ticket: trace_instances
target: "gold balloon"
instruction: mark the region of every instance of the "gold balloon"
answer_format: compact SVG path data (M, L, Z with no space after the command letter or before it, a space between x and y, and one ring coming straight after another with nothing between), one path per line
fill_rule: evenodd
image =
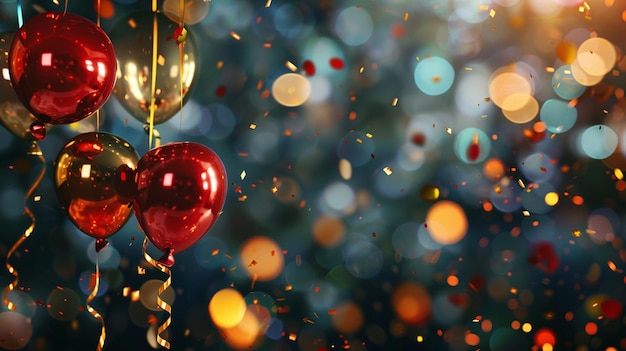
M5 32L0 34L0 123L9 131L16 136L23 139L34 139L30 131L30 125L37 120L26 108L20 100L14 90L11 83L9 72L8 55L15 32Z
M181 105L181 81L183 104L187 101L197 73L197 59L196 46L192 35L189 31L180 29L178 24L159 13L142 12L132 14L120 20L114 25L109 34L111 40L115 48L118 62L117 80L113 93L120 103L133 117L142 122L149 123L150 109L152 94L152 75L156 74L154 124L163 123L180 111ZM155 73L152 68L153 54L153 20L157 20L157 62ZM181 60L179 45L183 45L183 55ZM180 69L182 63L182 76Z
M132 214L130 204L136 189L134 173L139 157L133 147L126 141L112 134L91 132L78 135L69 141L61 150L54 164L54 181L57 197L62 208L74 224L86 234L97 239L103 239L114 234L125 224Z

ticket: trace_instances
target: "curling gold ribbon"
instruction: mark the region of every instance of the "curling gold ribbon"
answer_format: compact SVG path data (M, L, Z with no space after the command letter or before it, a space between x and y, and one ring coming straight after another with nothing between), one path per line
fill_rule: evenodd
M19 275L17 271L9 262L12 255L20 246L33 232L35 228L36 219L34 215L27 206L27 202L43 179L45 174L45 160L42 152L36 141L31 142L31 148L27 154L37 156L42 164L42 168L37 178L28 190L24 198L24 210L23 214L27 215L31 220L30 226L26 229L22 235L14 244L9 251L6 258L6 267L9 273L13 275L14 279L4 290L3 297L3 301L6 307L10 310L14 310L18 307L8 298L8 294L17 287L19 280Z
M170 349L170 342L167 340L162 338L161 335L171 324L171 314L172 308L168 303L161 299L161 295L171 286L172 279L171 270L154 259L147 253L148 238L146 237L143 242L143 254L146 261L162 272L168 275L168 277L158 289L157 304L161 309L168 313L167 319L157 328L156 339L157 343L166 349Z
M88 311L92 316L100 321L101 325L101 332L96 350L101 351L104 346L106 338L106 334L105 323L103 318L90 304L93 299L97 296L99 289L100 280L100 276L98 260L98 256L96 253L95 274L95 281L94 286L92 291L89 295L86 300L86 307ZM90 279L89 286L91 286L91 277Z
M154 120L156 105L156 99L155 95L156 91L156 80L158 40L158 20L156 15L157 11L157 0L152 0L153 23L152 44L153 44L152 51L151 78L151 99L149 111L149 149L153 148L152 147L152 142L154 131Z

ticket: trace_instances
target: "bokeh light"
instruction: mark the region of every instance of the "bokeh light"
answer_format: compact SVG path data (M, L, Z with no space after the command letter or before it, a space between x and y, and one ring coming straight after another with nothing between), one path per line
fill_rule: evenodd
M218 291L214 294L209 303L208 310L213 322L217 327L224 328L230 328L235 326L240 323L246 313L247 305L243 297L237 290L230 288L226 288Z
M439 243L445 245L455 244L465 237L468 229L468 221L464 209L457 203L447 200L442 200L430 207L426 215L426 225L429 233L434 240Z
M432 307L432 303L430 295L424 287L414 282L403 282L396 287L392 293L391 298L391 303L398 318L407 324L420 325L425 322L431 317Z
M307 78L297 73L285 73L275 80L272 85L272 95L277 102L282 105L288 107L295 107L304 104L308 99L311 93L311 85Z
M443 94L447 92L453 84L455 76L455 71L451 64L445 58L433 56L421 59L415 67L414 75L414 79L417 86L424 94L435 96Z
M582 151L589 157L595 159L604 159L610 156L616 149L618 145L618 137L614 130L605 125L599 124L586 128L580 136L579 144Z
M249 239L241 246L240 255L240 260L243 269L247 272L248 276L255 280L264 281L268 281L274 279L280 275L284 267L284 262L282 250L274 240L265 236L256 236Z

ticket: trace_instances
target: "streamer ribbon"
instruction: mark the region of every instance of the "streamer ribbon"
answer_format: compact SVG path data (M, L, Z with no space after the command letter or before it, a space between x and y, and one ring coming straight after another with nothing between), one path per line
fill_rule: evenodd
M170 305L161 298L162 294L171 286L172 280L171 270L165 266L161 264L147 253L148 238L146 237L143 242L143 254L146 261L156 268L167 275L168 277L158 289L157 301L157 305L169 315L164 322L157 328L156 340L158 344L167 349L171 346L169 341L161 337L162 333L167 330L171 323L171 313L172 309Z
M97 295L99 291L100 280L100 276L98 260L98 255L96 255L95 274L91 277L89 287L93 286L93 289L89 295L86 300L86 307L88 311L92 316L100 321L101 325L101 332L96 350L101 351L104 346L106 338L106 334L105 323L103 318L90 304Z
M42 167L37 178L28 190L24 198L24 210L23 215L27 215L31 220L30 226L26 229L18 240L14 244L9 251L6 258L6 267L9 273L14 276L14 280L4 289L3 298L3 302L9 310L14 310L18 307L10 300L8 296L17 286L19 282L19 276L18 271L9 263L10 259L20 246L33 232L35 228L36 219L35 216L27 206L27 202L43 179L45 174L45 160L42 152L36 141L33 141L27 154L30 155L37 156L42 163Z

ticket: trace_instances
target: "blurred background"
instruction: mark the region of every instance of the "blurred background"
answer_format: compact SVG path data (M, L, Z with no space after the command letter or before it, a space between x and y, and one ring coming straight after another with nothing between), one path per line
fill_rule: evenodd
M164 334L175 350L508 350L626 350L624 318L626 251L623 244L626 137L623 62L626 3L618 0L440 0L316 1L184 0L187 37L184 47L186 68L194 67L183 110L157 124L152 134L159 142L192 141L208 146L220 156L228 173L227 199L219 220L195 246L176 254L171 287L162 296L172 305L172 323ZM45 163L29 153L32 141L0 128L0 257L4 258L32 221L23 211L26 204L36 217L36 229L9 259L19 274L19 284L10 294L18 308L11 314L4 304L0 314L0 348L31 350L95 350L101 324L84 308L96 262L95 240L77 229L60 207L53 182L54 160L67 142L79 134L99 130L127 140L140 156L148 152L150 135L143 120L114 93L96 117L48 129L47 137L39 143ZM102 314L106 327L105 350L157 350L156 330L168 316L155 304L156 294L166 276L145 262L141 248L144 235L133 216L97 256L101 273L100 290L91 305ZM112 40L120 67L132 48L151 53L152 23L138 20L151 13L150 1L108 0L94 1L27 1L0 0L0 32L17 31L20 11L25 22L40 12L65 10L97 22ZM179 54L174 33L179 21L179 0L158 1L160 17L162 47ZM24 198L44 166L46 173L31 197ZM14 279L7 269L0 276L3 289ZM181 90L165 86L160 94L177 96ZM176 76L178 60L162 63ZM159 250L150 245L148 249L156 259Z

